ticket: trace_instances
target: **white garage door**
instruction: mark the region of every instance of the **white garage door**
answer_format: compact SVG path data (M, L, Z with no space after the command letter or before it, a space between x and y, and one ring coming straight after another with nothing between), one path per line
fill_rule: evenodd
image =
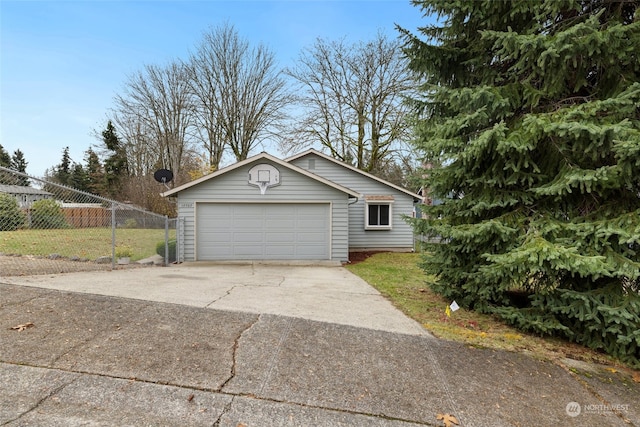
M197 219L196 256L198 260L260 260L329 259L330 231L329 203L294 204L216 203L198 203L197 208Z

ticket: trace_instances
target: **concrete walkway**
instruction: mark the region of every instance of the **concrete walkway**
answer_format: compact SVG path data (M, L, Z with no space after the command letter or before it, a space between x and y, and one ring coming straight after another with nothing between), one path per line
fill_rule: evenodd
M0 294L0 425L17 426L146 425L237 426L443 426L438 414L453 414L462 426L640 426L640 386L623 373L577 363L565 368L520 354L472 348L431 337L342 268L295 268L284 270L274 266L162 267L158 268L44 277L2 278ZM251 310L215 306L251 300ZM377 312L368 318L360 300ZM283 288L298 296L291 299L278 291ZM23 324L24 330L11 329Z

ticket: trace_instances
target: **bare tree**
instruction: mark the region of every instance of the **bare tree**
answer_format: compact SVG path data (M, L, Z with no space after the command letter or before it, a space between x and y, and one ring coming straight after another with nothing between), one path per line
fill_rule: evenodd
M124 150L127 156L127 160L130 176L143 176L154 172L158 162L157 151L157 145L152 139L151 133L144 122L141 118L142 114L134 114L128 111L114 112L111 116L111 120L116 126L118 130Z
M165 167L171 169L175 174L179 174L184 158L189 152L188 130L193 123L193 115L194 107L185 66L178 62L173 62L165 67L146 65L143 70L130 76L125 85L124 94L115 97L116 106L115 111L119 123L127 125L125 135L135 139L129 139L127 143L145 143L145 147L138 146L135 152L138 161L143 160L143 155L152 167ZM144 168L139 166L139 171L143 172Z
M377 38L370 42L348 45L341 41L327 42L319 38L312 47L304 50L294 68L286 70L286 74L297 81L302 93L297 100L305 108L301 120L296 123L289 139L284 141L282 148L287 152L319 144L334 157L349 163L362 170L372 172L381 170L402 151L408 148L409 128L407 121L409 108L403 101L415 86L415 82L408 70L398 41L391 41L379 33Z
M196 115L198 126L201 132L197 134L209 158L210 166L217 168L225 150L230 150L237 161L246 159L252 149L264 139L275 134L274 130L284 118L284 109L292 101L286 90L285 83L276 67L274 54L263 45L251 49L247 41L241 39L232 25L225 24L204 34L202 41L188 63L191 90L197 101Z

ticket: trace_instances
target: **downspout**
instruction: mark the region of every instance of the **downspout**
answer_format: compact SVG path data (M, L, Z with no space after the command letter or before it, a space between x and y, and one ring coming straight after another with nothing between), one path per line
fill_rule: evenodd
M353 200L348 203L348 207L356 203L360 200L361 194L360 197L354 197ZM348 260L347 259L347 263L349 263L352 261ZM347 214L348 215L349 215L348 211Z

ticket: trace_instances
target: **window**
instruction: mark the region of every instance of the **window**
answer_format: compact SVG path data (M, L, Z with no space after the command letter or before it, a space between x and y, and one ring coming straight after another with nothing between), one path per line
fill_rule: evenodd
M365 202L365 229L373 230L378 229L392 229L392 208L393 198L390 196L372 196L370 197L366 197Z

